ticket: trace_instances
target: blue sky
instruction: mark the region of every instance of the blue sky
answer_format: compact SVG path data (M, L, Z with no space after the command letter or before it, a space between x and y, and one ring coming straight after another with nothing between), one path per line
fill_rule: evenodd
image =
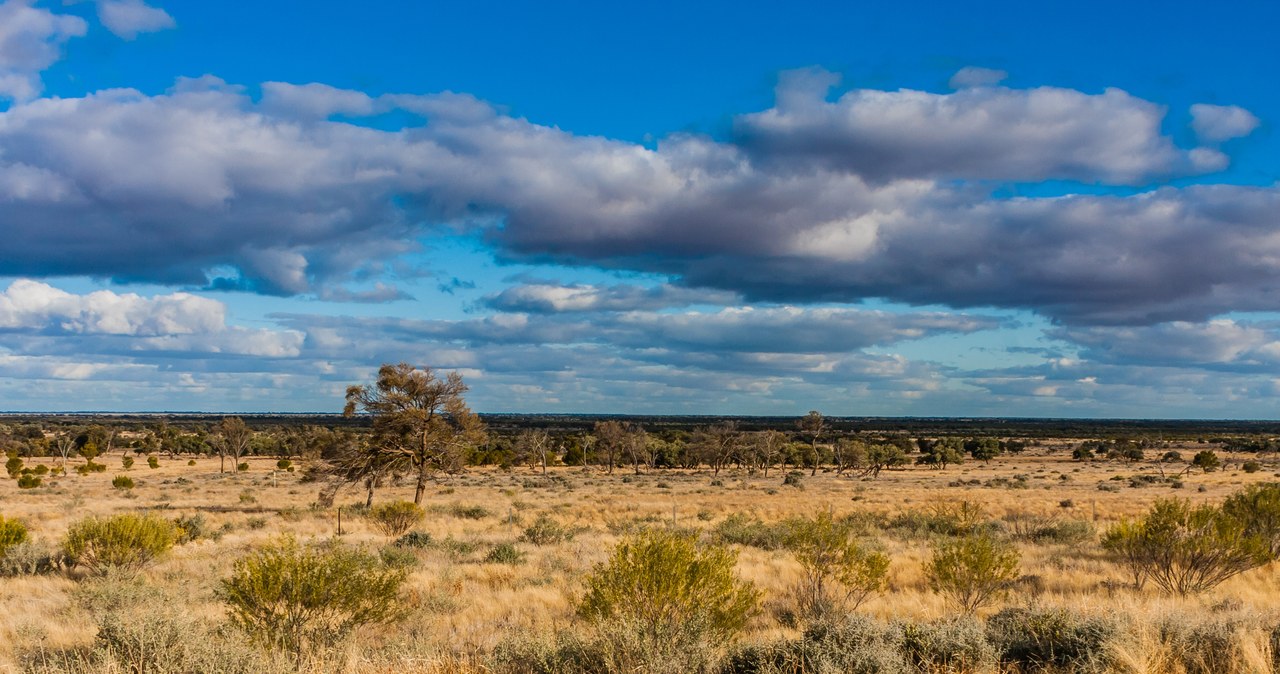
M254 4L100 0L71 3L0 0L0 403L7 410L338 411L346 385L369 380L379 363L399 360L464 372L480 411L754 414L927 415L1274 418L1280 391L1280 150L1274 3L826 3L652 3L631 7L595 3L267 2Z

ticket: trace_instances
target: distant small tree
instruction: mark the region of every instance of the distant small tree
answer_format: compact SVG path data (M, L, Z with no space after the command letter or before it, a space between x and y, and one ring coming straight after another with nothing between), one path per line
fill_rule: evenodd
M883 469L905 465L909 463L907 454L901 447L893 443L877 442L868 445L866 451L866 464L863 474L876 479Z
M995 438L985 437L966 440L965 444L965 448L974 459L987 463L996 458L1002 454L1001 443Z
M764 477L767 477L769 468L776 464L781 456L782 450L787 441L786 434L776 430L761 430L751 434L749 442L755 465L762 469Z
M232 459L232 466L238 466L241 458L249 447L253 436L252 432L240 417L225 417L214 429L215 444L220 458L220 473L224 473L226 460L229 455Z
M917 464L926 465L940 469L945 469L947 465L963 463L964 459L962 442L956 438L947 437L938 439L918 439L918 444L922 454L916 460Z
M924 572L932 588L944 596L963 614L970 615L1001 597L1007 590L1009 584L1018 577L1020 554L1012 544L1000 540L987 532L974 532L937 544Z
M1206 473L1215 471L1221 466L1221 462L1217 454L1210 450L1204 450L1197 453L1194 457L1192 463Z
M826 429L825 419L820 412L813 410L797 421L797 428L803 437L808 439L813 460L811 475L815 475L820 457L817 447L818 441Z
M536 468L540 466L542 475L546 475L548 459L548 455L551 451L552 439L550 433L543 429L526 429L517 436L515 447L517 456L532 467Z

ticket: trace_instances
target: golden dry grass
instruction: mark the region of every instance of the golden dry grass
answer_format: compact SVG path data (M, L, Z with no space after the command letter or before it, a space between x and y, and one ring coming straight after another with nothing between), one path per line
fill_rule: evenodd
M499 641L516 630L543 634L574 625L575 594L592 565L604 558L627 526L674 524L706 531L732 513L750 513L768 522L827 510L838 516L860 512L884 516L966 500L980 504L990 518L1027 513L1085 519L1104 529L1109 522L1144 511L1155 498L1177 495L1199 502L1218 501L1245 484L1274 479L1276 465L1251 475L1233 468L1246 457L1223 456L1228 470L1187 475L1179 491L1162 484L1136 488L1110 478L1159 472L1155 463L1073 462L1065 443L998 459L989 465L971 462L939 471L923 467L886 471L876 480L824 472L804 476L802 488L782 486L783 471L771 471L768 477L730 470L713 477L710 472L656 471L636 476L625 470L607 476L596 468L552 468L548 479L528 470L473 469L456 477L443 477L427 493L428 519L419 527L437 541L449 539L471 545L469 553L431 548L408 581L414 615L405 623L364 632L341 656L350 672L463 671L479 662ZM250 458L248 473L219 474L217 459L161 459L160 469L149 469L141 459L128 473L139 484L130 494L111 488L111 478L122 473L119 455L98 458L109 466L106 473L58 477L47 487L20 491L12 480L0 481L0 514L26 521L35 539L56 545L72 522L84 516L160 508L167 516L204 514L210 529L228 529L219 540L202 540L180 547L142 574L143 581L182 598L188 613L219 620L224 612L213 591L237 557L270 538L286 533L305 540L335 536L336 509L312 510L321 485L301 482L302 472L275 472L274 459ZM1037 578L1012 604L1031 602L1151 618L1229 604L1242 610L1267 611L1280 600L1280 578L1271 567L1236 577L1202 598L1178 599L1120 588L1124 575L1093 542L1075 546L1021 544L1023 574ZM72 595L80 580L74 574L0 578L0 671L15 671L17 647L63 648L91 643L96 629ZM888 592L865 603L860 611L887 619L934 619L948 612L942 600L928 589L923 572L930 543L903 537L879 537L892 559ZM488 545L517 541L525 526L542 513L578 531L573 540L549 546L518 545L528 556L519 566L483 562ZM740 550L739 572L775 599L798 579L799 568L786 551ZM1127 642L1116 655L1132 672L1169 672L1167 649L1152 637ZM345 543L376 548L389 542L370 525L348 513L343 522ZM1241 634L1242 658L1270 661L1270 643L1264 634ZM766 613L753 622L748 640L793 634ZM411 499L412 484L380 488L376 500ZM1026 488L952 484L958 481L1013 480L1023 475ZM450 513L453 506L483 506L492 514L473 520ZM347 506L363 502L363 492L347 487L336 501ZM1201 447L1177 447L1187 458ZM1100 484L1121 486L1117 491L1101 491Z

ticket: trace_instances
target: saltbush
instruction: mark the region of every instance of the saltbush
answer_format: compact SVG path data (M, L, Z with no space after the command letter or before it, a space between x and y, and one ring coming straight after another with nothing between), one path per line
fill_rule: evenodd
M530 526L526 528L522 536L523 541L539 546L556 544L573 539L574 532L542 512Z
M150 563L173 547L178 535L177 529L171 522L150 514L142 515L127 513L105 518L90 517L72 524L65 537L63 549L71 565L80 565L96 573L104 573L111 569L135 570Z
M406 533L425 518L425 511L417 505L408 501L396 501L375 506L369 509L365 517L383 534L390 537L397 537Z
M498 563L512 565L516 565L524 562L525 554L519 550L516 546L510 543L502 543L492 546L485 557L485 561L491 563Z
M41 478L33 474L24 474L18 477L17 486L21 489L30 489L42 486L43 482Z
M122 458L122 468L125 470L129 470L135 465L135 459L131 456L125 454Z
M1112 670L1112 643L1121 633L1121 626L1115 621L1105 617L1080 614L1064 608L1040 607L1005 608L987 620L988 639L1001 651L1003 664L1019 667L1019 671L1067 671L1085 674L1101 674Z
M112 487L119 490L129 490L135 488L135 483L130 477L123 475L119 475L112 479Z

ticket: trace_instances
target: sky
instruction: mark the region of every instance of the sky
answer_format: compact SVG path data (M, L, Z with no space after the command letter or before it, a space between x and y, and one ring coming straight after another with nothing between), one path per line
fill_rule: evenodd
M462 373L477 411L713 415L964 416L1277 419L1280 400L1280 73L1280 5L1272 2L922 2L403 2L123 0L0 1L0 411L340 412L346 386L371 382L380 363L401 362Z

